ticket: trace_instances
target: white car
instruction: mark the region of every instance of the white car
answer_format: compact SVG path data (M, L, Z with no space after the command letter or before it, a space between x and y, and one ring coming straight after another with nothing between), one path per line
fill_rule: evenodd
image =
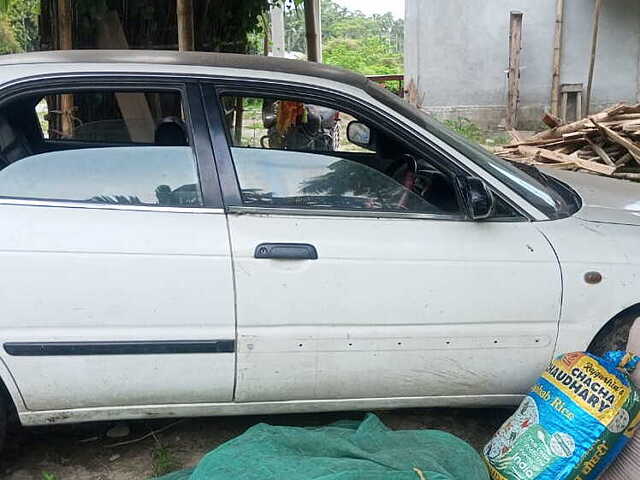
M0 365L2 426L13 411L24 426L87 421L179 416L255 414L406 407L505 405L517 403L553 356L562 352L624 348L628 325L640 312L640 188L632 183L508 164L449 131L396 96L356 74L322 65L281 59L214 54L128 51L73 51L0 56Z

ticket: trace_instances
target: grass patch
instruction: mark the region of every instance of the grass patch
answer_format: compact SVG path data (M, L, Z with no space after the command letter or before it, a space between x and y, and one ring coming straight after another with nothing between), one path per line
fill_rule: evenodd
M454 120L444 120L445 125L457 133L477 143L484 143L487 134L478 126L470 120L466 118L461 117Z
M488 148L493 147L499 147L510 143L511 139L506 133L500 132L494 132L492 133L484 130L467 118L461 117L454 120L443 120L446 126L469 140L482 145Z
M152 466L153 476L157 477L165 475L179 469L181 465L175 457L169 448L159 445L152 451Z
M58 480L56 475L52 474L48 472L42 472L42 480Z

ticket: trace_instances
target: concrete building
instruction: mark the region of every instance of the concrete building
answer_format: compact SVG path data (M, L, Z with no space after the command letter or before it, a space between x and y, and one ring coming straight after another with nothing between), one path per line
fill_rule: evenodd
M414 81L423 108L442 118L466 117L485 127L495 127L505 120L507 97L507 72L509 65L509 27L511 10L524 13L522 39L519 128L530 128L539 125L542 113L550 107L551 99L556 0L406 0L405 68L407 85ZM600 23L599 43L592 97L592 111L620 101L631 102L640 101L640 0L604 0ZM591 47L594 0L565 0L564 27L561 68L561 84L587 84Z

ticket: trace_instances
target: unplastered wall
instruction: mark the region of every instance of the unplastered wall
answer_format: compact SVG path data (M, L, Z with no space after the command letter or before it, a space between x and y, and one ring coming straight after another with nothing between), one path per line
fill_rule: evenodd
M424 108L446 118L465 116L489 127L495 126L504 118L507 90L509 19L511 11L523 11L523 47L521 59L521 128L534 127L550 100L556 0L406 0L405 66L408 84L414 80ZM608 0L604 4L600 25L599 45L592 99L594 109L621 101L638 101L640 85L640 0ZM586 87L591 46L592 18L595 0L565 0L565 23L561 77L562 83L583 83Z

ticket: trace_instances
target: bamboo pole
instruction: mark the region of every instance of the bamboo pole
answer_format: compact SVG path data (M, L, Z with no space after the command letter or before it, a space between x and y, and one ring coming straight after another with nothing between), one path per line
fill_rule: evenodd
M321 62L321 41L319 23L319 0L304 0L305 23L307 44L307 55L308 61L315 62Z
M179 51L191 51L195 50L194 31L193 2L192 0L177 0L177 5L176 3L178 34L178 45Z
M73 47L73 29L71 0L58 0L58 48L61 50L71 50ZM60 96L60 104L59 108L61 113L61 119L60 128L64 137L71 137L73 134L73 118L74 100L72 95L68 94L64 94Z
M561 66L563 39L564 17L564 0L557 0L556 9L556 16L554 40L553 66L552 81L551 104L551 112L554 117L558 117L560 109L560 95L561 73Z
M598 41L599 26L599 22L602 6L602 0L596 0L594 9L593 22L592 44L587 89L585 99L584 111L586 116L589 116L591 105L591 99L596 58Z
M520 63L520 56L522 45L522 30L523 12L511 12L510 29L509 69L508 84L507 121L507 129L511 130L517 127L517 120L519 97Z

